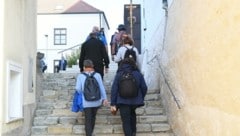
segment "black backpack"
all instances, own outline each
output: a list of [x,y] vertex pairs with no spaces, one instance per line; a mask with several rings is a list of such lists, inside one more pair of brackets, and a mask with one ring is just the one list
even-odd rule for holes
[[123,46],[127,49],[124,55],[124,59],[127,58],[132,58],[135,62],[136,60],[136,52],[134,51],[134,47],[130,48],[130,49],[125,46]]
[[121,74],[119,81],[119,95],[123,98],[133,98],[137,96],[138,94],[138,89],[135,77],[133,76],[132,72],[126,72],[126,71],[122,73]]
[[83,94],[86,100],[89,101],[95,101],[100,100],[101,96],[100,88],[98,83],[94,76],[94,74],[97,72],[94,72],[90,75],[89,75],[85,73],[83,73],[86,77],[85,83],[84,86]]

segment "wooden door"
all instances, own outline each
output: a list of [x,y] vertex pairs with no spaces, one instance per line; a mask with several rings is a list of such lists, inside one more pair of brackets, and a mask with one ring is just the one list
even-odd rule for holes
[[[132,32],[133,32],[132,36],[134,40],[134,45],[138,50],[141,55],[141,6],[138,4],[132,4],[132,17],[133,23]],[[126,5],[124,5],[124,24],[127,30],[127,33],[131,34],[130,25],[130,5],[128,4]]]

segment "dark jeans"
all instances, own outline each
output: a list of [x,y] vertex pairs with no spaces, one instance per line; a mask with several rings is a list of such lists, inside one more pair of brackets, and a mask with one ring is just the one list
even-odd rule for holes
[[122,122],[122,126],[125,136],[135,136],[136,134],[136,114],[135,109],[136,111],[137,106],[129,105],[119,105],[120,114]]
[[46,64],[45,66],[43,66],[42,70],[43,74],[47,68]]
[[92,136],[93,131],[94,129],[96,117],[97,111],[99,107],[92,107],[90,108],[84,108],[85,118],[85,128],[86,136]]

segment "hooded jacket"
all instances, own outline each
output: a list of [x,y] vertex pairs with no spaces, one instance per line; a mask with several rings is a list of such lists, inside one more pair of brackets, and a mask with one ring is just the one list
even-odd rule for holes
[[[139,71],[139,70],[128,64],[123,64],[118,70],[114,80],[113,83],[111,90],[111,106],[117,105],[115,106],[117,106],[121,104],[131,105],[142,106],[144,105],[144,99],[146,95],[147,91],[147,86],[145,80],[143,76]],[[118,92],[119,90],[119,81],[121,74],[125,71],[132,71],[134,77],[135,77],[137,84],[137,85],[139,89],[138,96],[133,98],[128,98],[126,99],[121,97]]]

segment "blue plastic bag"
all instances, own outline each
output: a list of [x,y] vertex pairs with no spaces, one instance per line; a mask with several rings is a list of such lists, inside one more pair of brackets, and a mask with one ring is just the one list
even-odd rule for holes
[[82,112],[83,111],[82,96],[82,92],[79,93],[78,91],[75,91],[73,98],[73,102],[71,111],[74,112]]

